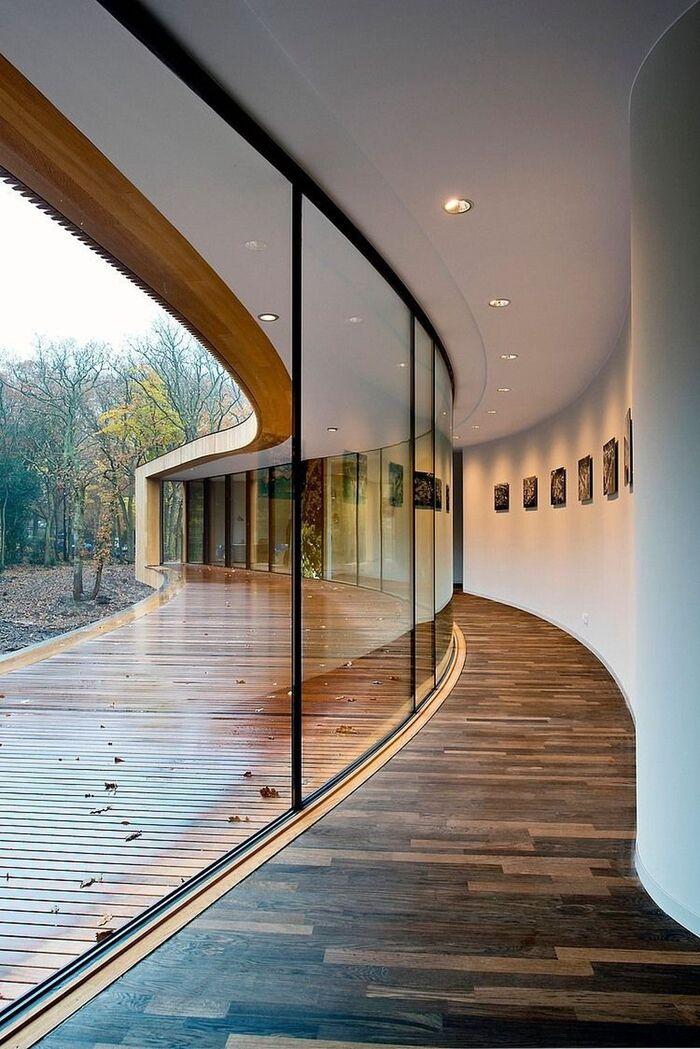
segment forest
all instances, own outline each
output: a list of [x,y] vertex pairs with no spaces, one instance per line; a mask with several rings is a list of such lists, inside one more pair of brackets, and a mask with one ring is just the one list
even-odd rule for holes
[[[111,560],[132,562],[134,558],[134,477],[136,468],[169,450],[205,434],[234,426],[250,415],[251,407],[238,385],[216,360],[176,321],[164,315],[149,331],[118,352],[108,344],[37,340],[34,356],[20,360],[7,353],[0,355],[0,574],[8,564],[72,565],[72,596],[74,601],[98,597],[103,566]],[[86,593],[83,571],[85,561],[92,562],[94,582]]]

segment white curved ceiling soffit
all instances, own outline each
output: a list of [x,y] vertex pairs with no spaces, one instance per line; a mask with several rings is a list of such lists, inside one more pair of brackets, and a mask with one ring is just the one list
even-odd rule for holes
[[[400,0],[246,0],[206,0],[194,9],[189,0],[147,0],[147,6],[230,92],[309,171],[390,261],[435,322],[452,360],[456,378],[455,431],[463,445],[520,431],[568,405],[587,387],[614,348],[627,311],[629,285],[628,100],[635,74],[654,42],[691,3],[687,0]],[[473,212],[456,218],[443,214],[440,204],[453,194],[474,200]],[[513,301],[508,310],[489,309],[488,300],[505,295]],[[503,353],[518,353],[517,361],[502,361]]]

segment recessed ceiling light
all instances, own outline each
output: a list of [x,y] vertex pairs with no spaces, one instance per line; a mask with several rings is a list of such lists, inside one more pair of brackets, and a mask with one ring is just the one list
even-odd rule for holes
[[401,368],[405,368],[407,366],[405,362],[399,362],[397,366]]
[[250,240],[245,242],[245,248],[251,251],[263,251],[268,247],[267,243],[261,240]]
[[507,387],[499,387],[498,389],[497,387],[497,392],[502,393],[511,392],[511,388]]
[[473,426],[472,424],[472,429],[477,430],[480,428],[479,424],[474,424]]
[[460,439],[460,435],[457,434],[453,434],[453,440],[458,440]]
[[327,432],[333,433],[338,432],[338,427],[334,426],[330,426],[328,427],[327,428]]
[[490,302],[487,304],[492,308],[505,308],[511,304],[511,300],[507,298],[495,298],[488,301]]
[[492,415],[497,414],[497,410],[493,409],[489,409],[491,410],[487,410],[487,414]]
[[279,319],[279,315],[269,312],[258,314],[258,319],[264,322],[273,322]]
[[465,198],[449,198],[442,206],[444,211],[451,215],[463,214],[469,212],[473,206],[473,202]]
[[359,324],[363,322],[363,318],[357,315],[353,315],[346,318],[346,323],[353,324]]
[[513,360],[518,359],[519,354],[515,353],[505,353],[500,355],[502,360]]

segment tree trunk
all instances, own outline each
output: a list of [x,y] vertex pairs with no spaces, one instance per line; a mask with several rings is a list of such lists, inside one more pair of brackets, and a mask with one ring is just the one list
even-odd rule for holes
[[6,541],[6,510],[8,499],[8,494],[6,491],[0,511],[0,572],[4,572],[6,553],[5,549]]
[[82,558],[84,534],[84,505],[85,493],[79,492],[73,502],[72,513],[72,538],[74,547],[73,556],[73,599],[77,602],[84,597],[83,580],[83,562]]
[[91,600],[95,601],[100,591],[104,566],[104,562],[100,560],[97,565],[93,589],[91,595]]

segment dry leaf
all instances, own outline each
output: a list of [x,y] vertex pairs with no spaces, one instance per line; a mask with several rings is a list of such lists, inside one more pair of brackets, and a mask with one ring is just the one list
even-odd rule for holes
[[347,725],[343,724],[339,726],[335,730],[337,734],[350,734],[354,732],[354,729],[352,725]]
[[249,816],[241,817],[240,815],[228,816],[228,822],[234,823],[241,822],[250,822]]
[[95,937],[97,942],[100,942],[107,939],[113,935],[115,930],[113,929],[100,929],[96,931]]
[[122,763],[123,763],[125,759],[118,757],[115,756],[114,761],[115,764]]
[[126,843],[136,839],[141,837],[143,832],[142,831],[138,831],[130,834],[126,837]]
[[98,927],[107,925],[113,918],[113,915],[110,914],[102,916],[98,922]]
[[117,782],[105,781],[104,787],[105,791],[112,791],[116,792],[118,786]]
[[263,786],[260,790],[260,795],[264,798],[279,798],[280,796],[279,792],[273,787],[267,786]]
[[252,771],[248,770],[243,774],[244,778],[251,778],[254,776],[253,775]]

